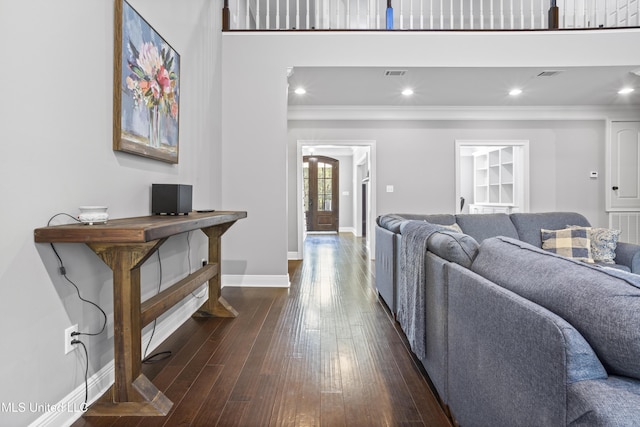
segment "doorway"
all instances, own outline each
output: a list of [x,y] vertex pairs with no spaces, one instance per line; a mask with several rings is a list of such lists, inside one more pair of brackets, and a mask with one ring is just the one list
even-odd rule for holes
[[529,212],[529,140],[483,140],[479,141],[457,140],[455,143],[456,193],[455,213],[502,213]]
[[[377,213],[376,204],[375,179],[376,161],[375,140],[297,140],[297,165],[296,169],[295,204],[296,219],[291,225],[296,224],[293,239],[298,243],[288,255],[289,259],[304,259],[304,244],[307,234],[308,221],[306,217],[307,208],[306,203],[304,160],[306,156],[313,157],[323,156],[339,160],[339,176],[340,184],[335,188],[339,199],[339,217],[336,230],[340,233],[352,233],[357,237],[363,237],[371,258],[375,252],[375,235],[372,231]],[[368,183],[364,188],[362,184],[366,177]],[[361,220],[366,216],[366,221]]]
[[304,207],[307,232],[339,232],[339,160],[324,156],[307,155],[303,157],[304,201]]

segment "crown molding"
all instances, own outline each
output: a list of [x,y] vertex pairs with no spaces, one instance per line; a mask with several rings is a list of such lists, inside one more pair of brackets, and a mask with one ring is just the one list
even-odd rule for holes
[[610,119],[623,120],[636,120],[640,114],[640,106],[528,106],[432,106],[410,107],[376,106],[288,106],[288,120],[292,121],[305,120],[606,120]]

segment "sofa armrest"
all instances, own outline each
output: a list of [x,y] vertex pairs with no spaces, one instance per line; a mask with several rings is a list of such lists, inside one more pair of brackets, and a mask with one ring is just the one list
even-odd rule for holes
[[456,420],[462,425],[496,425],[513,426],[530,425],[533,419],[540,425],[565,425],[567,413],[567,385],[586,380],[607,378],[606,371],[585,339],[566,321],[542,307],[456,264],[448,264],[448,403]]
[[396,279],[396,261],[397,255],[396,238],[396,234],[376,224],[375,231],[376,242],[375,257],[375,276],[376,288],[380,296],[385,302],[392,313],[396,314],[396,290],[397,286]]
[[629,243],[622,242],[618,242],[615,253],[616,254],[615,259],[616,264],[624,265],[630,268],[632,273],[640,273],[640,245]]

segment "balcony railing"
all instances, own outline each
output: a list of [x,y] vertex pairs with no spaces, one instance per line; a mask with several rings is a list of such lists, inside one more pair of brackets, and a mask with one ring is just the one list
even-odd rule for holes
[[538,29],[640,27],[640,0],[556,0],[521,0],[226,0],[223,12],[223,30],[426,30],[527,30]]

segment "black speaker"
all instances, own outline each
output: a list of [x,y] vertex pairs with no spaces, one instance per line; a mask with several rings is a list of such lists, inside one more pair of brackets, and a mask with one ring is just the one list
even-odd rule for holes
[[165,214],[176,215],[183,214],[187,214],[192,211],[192,186],[181,184],[152,184],[152,196],[151,194],[152,203],[151,212],[156,215]]

